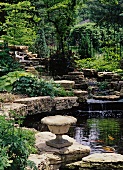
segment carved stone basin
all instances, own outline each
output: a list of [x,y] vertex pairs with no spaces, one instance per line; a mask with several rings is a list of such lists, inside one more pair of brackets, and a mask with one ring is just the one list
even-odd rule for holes
[[52,140],[46,141],[46,144],[53,147],[57,148],[61,148],[72,145],[72,142],[70,142],[67,140],[62,138],[62,135],[67,133],[72,123],[73,124],[77,122],[77,119],[71,116],[67,116],[55,115],[56,116],[52,116],[44,117],[41,121],[42,123],[47,125],[50,131],[51,132],[56,135],[56,138]]

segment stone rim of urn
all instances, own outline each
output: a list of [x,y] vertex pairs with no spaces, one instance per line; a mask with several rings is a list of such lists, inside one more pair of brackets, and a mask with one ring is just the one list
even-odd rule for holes
[[56,115],[54,116],[50,116],[44,117],[45,118],[41,119],[41,123],[45,124],[49,127],[48,128],[50,131],[51,132],[56,135],[56,138],[48,141],[46,141],[46,144],[49,146],[60,149],[61,148],[70,146],[74,143],[62,138],[62,135],[66,134],[68,132],[71,125],[71,124],[75,124],[77,121],[77,119],[75,117],[71,116],[64,116],[60,115]]

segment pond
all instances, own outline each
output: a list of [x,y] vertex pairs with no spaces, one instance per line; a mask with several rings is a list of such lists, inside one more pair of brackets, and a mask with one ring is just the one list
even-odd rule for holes
[[[89,112],[85,114],[85,111],[84,113],[80,110],[78,110],[72,113],[68,113],[66,114],[71,115],[77,118],[77,122],[76,125],[72,125],[68,133],[68,135],[76,139],[76,141],[80,143],[81,144],[90,146],[91,150],[91,155],[92,153],[96,153],[113,152],[123,154],[123,111],[113,111],[108,113],[108,110],[105,115],[103,111],[95,111]],[[39,114],[39,115],[33,116],[28,116],[25,120],[23,125],[27,127],[32,127],[40,131],[48,131],[48,129],[46,125],[41,124],[40,120],[44,117],[49,115],[43,114],[45,115]],[[66,115],[64,112],[63,115]]]
[[75,138],[77,142],[81,143],[81,144],[90,146],[91,150],[91,155],[92,153],[96,153],[113,152],[123,154],[123,118],[92,118],[82,117],[78,117],[77,120],[78,120],[76,126],[71,127],[70,132],[69,130],[69,135]]

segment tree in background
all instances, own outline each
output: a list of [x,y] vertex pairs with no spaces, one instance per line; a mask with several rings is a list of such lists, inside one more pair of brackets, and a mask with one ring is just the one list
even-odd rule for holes
[[52,24],[55,29],[56,36],[57,40],[57,49],[62,51],[64,53],[66,45],[67,39],[69,37],[69,33],[70,29],[73,24],[75,20],[75,12],[76,4],[77,4],[76,0],[58,0],[53,1],[44,0],[44,1],[46,16],[47,17],[46,20]]
[[30,10],[34,10],[34,7],[31,7],[31,5],[29,1],[24,1],[16,4],[2,3],[1,2],[2,10],[5,11],[6,15],[4,15],[5,21],[2,25],[2,29],[4,32],[5,33],[1,36],[2,38],[2,39],[11,44],[18,45],[28,45],[32,44],[35,38],[35,29],[34,25],[30,22],[29,21],[32,17],[30,14]]
[[106,0],[88,0],[86,4],[86,6],[84,6],[84,8],[79,11],[79,16],[83,19],[89,19],[94,22],[98,24],[99,25],[105,25],[103,24],[108,25],[106,24],[113,25],[117,25],[115,24],[122,26],[123,26],[123,21],[122,23],[123,17],[123,16],[119,15],[122,13],[123,9],[123,0],[114,0],[110,1]]
[[32,0],[31,2],[33,7],[34,5],[35,7],[35,16],[37,17],[36,28],[36,38],[35,40],[32,48],[33,52],[37,53],[38,55],[38,57],[44,57],[42,58],[48,57],[48,48],[46,40],[46,35],[45,28],[47,24],[48,23],[44,23],[44,20],[46,16],[45,15],[45,9],[43,0],[34,1]]

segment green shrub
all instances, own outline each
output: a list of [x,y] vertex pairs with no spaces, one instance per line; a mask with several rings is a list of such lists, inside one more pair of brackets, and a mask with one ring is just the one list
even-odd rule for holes
[[59,96],[67,96],[69,95],[70,96],[74,94],[72,92],[68,92],[64,89],[58,85],[56,84],[52,81],[50,81],[48,82],[42,79],[38,79],[37,77],[25,77],[23,76],[16,80],[17,81],[13,84],[13,88],[12,92],[18,94],[25,94],[30,97],[43,96],[52,96],[50,97]]
[[5,51],[0,51],[0,76],[2,76],[10,72],[12,72],[18,70],[22,70],[20,67],[20,63],[16,61]]
[[78,48],[78,52],[80,56],[81,60],[83,58],[91,57],[93,56],[93,52],[98,49],[98,52],[102,44],[101,40],[102,38],[101,32],[102,32],[101,28],[94,23],[90,22],[86,22],[86,23],[76,25],[71,29],[70,36],[71,40],[70,43],[72,46],[76,46],[77,44]]
[[3,170],[24,170],[27,165],[28,160],[27,160],[30,153],[32,152],[34,145],[35,138],[34,137],[34,133],[32,132],[27,131],[23,130],[19,127],[20,128],[15,128],[14,125],[15,122],[12,120],[6,120],[6,118],[2,116],[0,116],[0,154],[0,169]]
[[108,84],[110,84],[106,81],[101,81],[103,82],[98,82],[97,84],[99,88],[99,90],[104,90],[108,89]]
[[13,86],[13,84],[19,77],[24,76],[35,76],[33,74],[23,71],[15,71],[13,72],[9,72],[8,74],[1,77],[0,78],[0,91],[6,91],[10,92],[12,90]]
[[98,71],[116,71],[119,67],[119,63],[118,59],[116,62],[115,58],[113,61],[113,59],[107,60],[102,56],[101,56],[94,58],[90,58],[79,60],[76,61],[77,67],[78,69],[82,70],[84,68],[96,69]]
[[23,71],[14,71],[16,72],[11,72],[4,76],[0,77],[0,91],[6,91],[11,92],[15,94],[22,94],[26,95],[30,97],[41,96],[69,96],[73,95],[72,91],[70,92],[65,91],[63,88],[56,84],[52,81],[46,81],[42,79],[37,78],[37,77],[30,73]]

